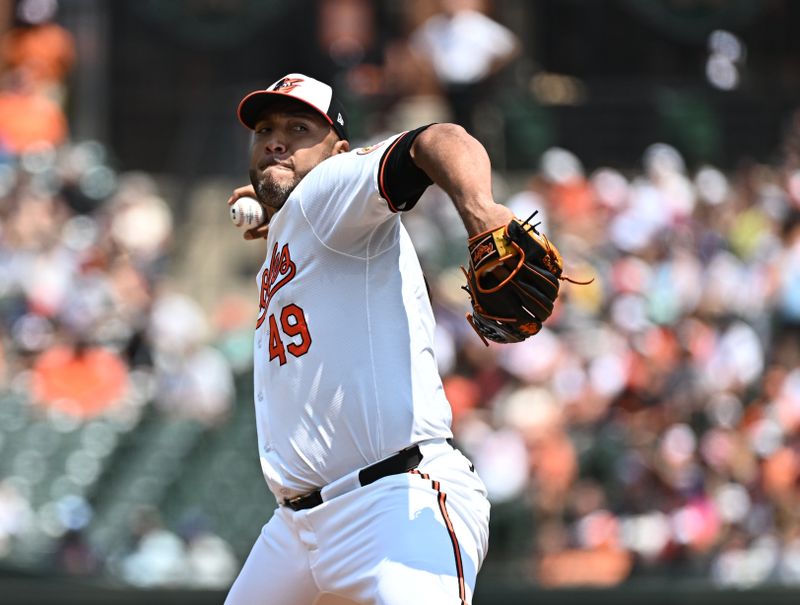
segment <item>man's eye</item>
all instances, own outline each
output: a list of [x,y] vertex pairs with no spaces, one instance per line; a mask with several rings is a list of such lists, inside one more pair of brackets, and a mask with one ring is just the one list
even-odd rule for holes
[[260,127],[255,130],[256,134],[264,134],[269,132],[270,130],[270,128],[266,127]]
[[305,132],[309,129],[304,125],[300,124],[297,124],[293,126],[293,130],[297,131],[298,132]]

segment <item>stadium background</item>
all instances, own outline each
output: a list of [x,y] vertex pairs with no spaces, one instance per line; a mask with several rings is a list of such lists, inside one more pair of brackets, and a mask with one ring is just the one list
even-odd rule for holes
[[[240,97],[292,70],[333,81],[348,106],[355,144],[374,142],[389,132],[459,113],[491,152],[497,196],[519,212],[539,208],[573,275],[596,275],[591,288],[567,288],[547,331],[521,346],[485,348],[466,325],[458,265],[464,261],[464,232],[448,203],[432,190],[407,219],[431,283],[439,328],[437,347],[460,446],[472,456],[493,497],[492,545],[476,603],[575,600],[745,602],[794,599],[800,582],[800,41],[800,4],[786,0],[498,0],[472,3],[512,32],[518,47],[494,72],[455,86],[428,61],[420,31],[441,8],[436,0],[189,0],[105,2],[101,0],[0,1],[3,64],[0,85],[0,593],[5,602],[219,602],[273,505],[257,466],[251,397],[250,338],[255,313],[253,277],[264,251],[243,241],[227,220],[224,199],[245,177],[247,133],[233,117]],[[463,61],[481,61],[475,41]]]

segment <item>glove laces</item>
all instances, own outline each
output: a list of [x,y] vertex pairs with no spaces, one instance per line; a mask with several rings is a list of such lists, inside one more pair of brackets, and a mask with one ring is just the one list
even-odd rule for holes
[[539,232],[537,228],[541,224],[541,220],[531,225],[531,221],[539,212],[538,208],[526,219],[521,224],[522,228],[527,232],[533,231],[535,235],[543,239],[547,253],[542,260],[548,270],[553,274],[557,276],[559,280],[566,281],[578,285],[589,285],[595,280],[592,278],[587,281],[580,281],[570,277],[563,273],[563,268],[558,265],[554,259],[555,255],[553,246],[545,234]]

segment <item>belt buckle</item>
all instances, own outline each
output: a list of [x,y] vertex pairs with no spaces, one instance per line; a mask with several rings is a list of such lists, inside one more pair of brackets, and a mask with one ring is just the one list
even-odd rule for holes
[[290,508],[294,509],[297,504],[305,498],[308,494],[302,494],[304,495],[297,496],[293,498],[284,500],[284,504]]
[[289,499],[284,500],[284,504],[293,510],[297,511],[306,509],[313,508],[323,503],[320,490],[317,490]]

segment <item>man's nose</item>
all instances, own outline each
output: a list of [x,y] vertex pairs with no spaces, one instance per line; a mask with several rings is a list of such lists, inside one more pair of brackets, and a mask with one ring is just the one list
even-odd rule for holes
[[285,142],[281,136],[277,133],[272,133],[264,142],[264,148],[267,153],[274,154],[280,154],[286,152],[286,146]]

